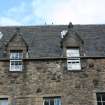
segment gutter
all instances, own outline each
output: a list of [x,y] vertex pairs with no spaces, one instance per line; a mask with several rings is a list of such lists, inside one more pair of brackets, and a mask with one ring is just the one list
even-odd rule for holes
[[[34,61],[34,60],[67,60],[67,57],[39,57],[40,58],[36,57],[36,58],[23,58],[23,61]],[[105,56],[80,56],[80,57],[78,57],[78,58],[80,58],[80,59],[105,59]],[[9,58],[0,58],[0,61],[9,61],[10,59]],[[72,59],[76,57],[72,57]],[[77,57],[76,58],[77,58]]]

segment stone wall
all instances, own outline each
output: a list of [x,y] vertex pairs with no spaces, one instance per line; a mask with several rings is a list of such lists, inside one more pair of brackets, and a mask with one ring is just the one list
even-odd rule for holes
[[16,105],[43,105],[43,97],[61,96],[62,104],[63,105],[96,105],[96,92],[105,92],[105,59],[83,59],[81,60],[82,70],[78,71],[67,71],[66,66],[66,60],[32,60],[34,61],[28,60],[24,60],[24,67],[23,72],[9,72],[9,60],[5,61],[0,61],[0,97],[8,97],[9,100],[11,104],[15,103],[16,101]]

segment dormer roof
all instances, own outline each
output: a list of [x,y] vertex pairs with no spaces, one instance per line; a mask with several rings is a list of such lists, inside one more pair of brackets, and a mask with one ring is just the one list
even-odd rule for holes
[[[19,27],[21,31],[21,35],[23,39],[24,39],[27,44],[29,50],[30,58],[48,57],[61,57],[62,52],[61,43],[60,45],[61,40],[60,33],[61,35],[61,31],[66,29],[69,27],[66,25],[53,25],[49,26],[21,26]],[[86,56],[105,56],[105,25],[74,25],[73,27],[73,31],[75,31],[71,33],[75,34],[73,33],[77,34],[76,37],[81,43],[83,39],[84,48]],[[14,36],[15,31],[16,33],[16,27],[12,26],[14,27],[0,27],[0,32],[4,33],[3,34],[3,36],[0,40],[0,58],[3,58],[3,56],[2,54],[4,49],[3,48]],[[78,36],[78,34],[80,36],[80,40]]]

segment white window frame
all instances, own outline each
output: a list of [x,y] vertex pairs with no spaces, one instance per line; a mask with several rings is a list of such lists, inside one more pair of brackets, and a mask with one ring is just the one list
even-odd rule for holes
[[23,53],[22,52],[17,50],[18,51],[13,50],[15,51],[11,51],[10,54],[10,59],[22,59],[23,57]]
[[80,56],[79,49],[80,48],[67,48],[66,55],[67,53],[67,69],[70,70],[81,70]]
[[61,105],[61,97],[45,97],[43,100],[43,105],[45,105],[45,101],[47,101],[49,105],[50,105],[50,101],[53,100],[54,101],[54,105]]
[[22,63],[23,55],[22,51],[16,50],[18,51],[13,50],[15,51],[10,51],[10,71],[22,71],[23,67],[23,61]]

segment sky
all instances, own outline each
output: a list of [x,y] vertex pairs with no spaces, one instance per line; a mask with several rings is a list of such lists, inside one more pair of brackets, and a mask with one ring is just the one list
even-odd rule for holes
[[51,25],[51,24],[58,25],[69,24],[69,22],[72,22],[74,24],[105,24],[105,0],[0,0],[0,26],[11,26],[34,25],[46,25],[44,24]]

